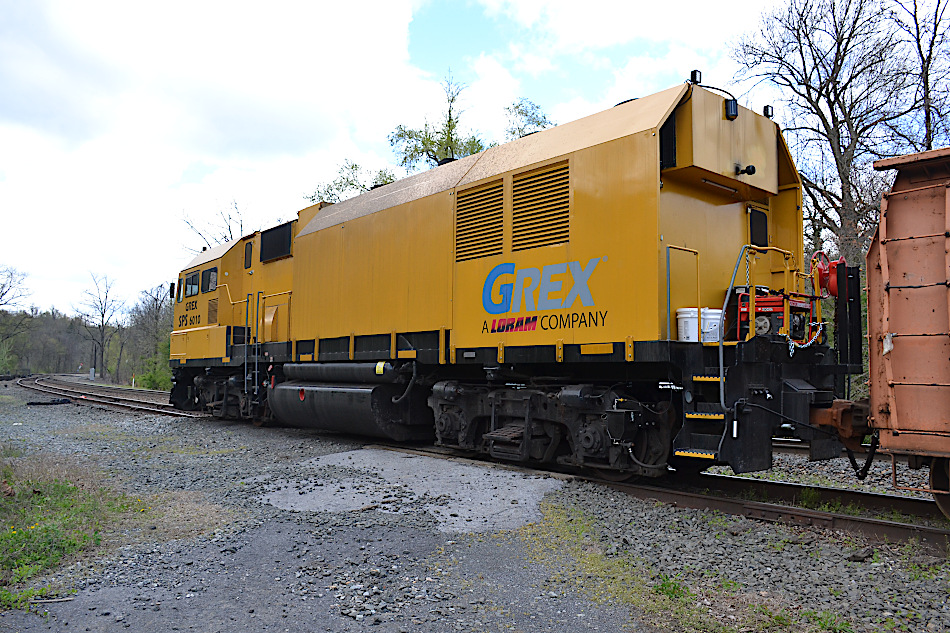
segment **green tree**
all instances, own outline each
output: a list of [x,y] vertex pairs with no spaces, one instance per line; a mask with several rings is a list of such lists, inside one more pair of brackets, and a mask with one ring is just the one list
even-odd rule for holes
[[0,341],[0,374],[10,374],[15,373],[18,363],[18,359],[13,352],[12,346],[12,342],[8,340]]
[[431,167],[437,166],[442,160],[460,158],[483,151],[487,146],[479,137],[477,133],[470,133],[460,128],[460,118],[463,111],[459,106],[459,96],[466,86],[449,77],[442,82],[446,100],[446,108],[440,121],[436,124],[426,121],[422,129],[413,129],[401,124],[389,135],[388,139],[398,158],[398,164],[410,172],[415,170],[419,164],[427,164]]
[[381,169],[374,173],[366,171],[356,163],[348,159],[339,167],[337,178],[329,183],[319,185],[313,194],[303,196],[313,204],[320,202],[336,203],[369,190],[395,181],[395,177],[392,171],[387,168]]
[[532,133],[551,127],[555,125],[546,115],[538,105],[525,98],[519,98],[505,108],[508,124],[506,128],[506,140],[512,140],[517,139]]
[[[466,86],[455,82],[450,77],[441,82],[446,98],[446,109],[438,124],[426,122],[422,129],[413,129],[401,124],[387,138],[395,151],[399,165],[411,172],[420,165],[436,166],[445,158],[459,158],[482,151],[494,145],[483,142],[477,133],[469,133],[461,130],[460,119],[463,112],[458,105],[459,96]],[[314,204],[321,202],[335,203],[366,192],[375,187],[394,182],[395,177],[392,171],[386,168],[374,172],[364,169],[353,160],[345,160],[338,170],[337,177],[331,182],[319,185],[312,194],[303,195],[305,199]],[[508,118],[507,141],[554,125],[538,105],[522,97],[504,109]]]
[[167,288],[160,285],[140,292],[137,303],[130,309],[128,321],[128,337],[130,369],[135,376],[137,385],[155,389],[170,389],[171,371],[168,363],[170,339],[173,323],[174,304]]

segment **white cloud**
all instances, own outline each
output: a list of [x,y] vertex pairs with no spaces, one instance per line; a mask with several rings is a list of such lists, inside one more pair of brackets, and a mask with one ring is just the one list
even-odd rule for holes
[[462,94],[468,104],[466,111],[466,123],[482,133],[483,140],[487,142],[495,141],[500,142],[504,141],[507,122],[504,108],[512,103],[519,95],[519,82],[497,58],[487,55],[482,55],[473,61],[472,66],[476,78]]
[[330,178],[344,158],[356,156],[370,167],[384,166],[390,157],[385,135],[432,100],[434,82],[408,63],[409,2],[381,2],[370,9],[352,4],[268,3],[207,3],[173,2],[155,5],[121,2],[53,2],[28,6],[6,5],[0,11],[0,67],[0,143],[6,150],[0,157],[0,204],[8,230],[31,239],[13,240],[0,259],[28,271],[34,300],[40,307],[76,305],[91,271],[116,277],[118,290],[129,295],[172,278],[188,256],[181,244],[192,241],[180,218],[185,211],[199,222],[234,201],[244,208],[252,228],[269,225],[307,205],[302,196]]
[[[49,1],[0,4],[0,182],[0,213],[9,236],[0,260],[27,271],[37,306],[66,309],[77,304],[92,272],[116,278],[117,290],[130,299],[142,289],[172,280],[189,256],[182,246],[195,243],[180,219],[183,212],[200,222],[235,202],[244,210],[250,230],[292,218],[318,184],[330,180],[346,157],[375,170],[393,161],[386,137],[398,123],[415,127],[438,119],[445,100],[437,77],[427,73],[409,59],[409,24],[426,0],[381,0],[364,3],[248,2],[188,2],[177,0],[152,5],[122,1]],[[712,84],[728,66],[722,34],[741,32],[758,18],[751,10],[726,12],[721,5],[693,3],[636,7],[596,0],[586,3],[483,0],[486,11],[500,21],[512,21],[519,35],[493,49],[465,50],[455,77],[470,84],[462,95],[466,126],[495,141],[504,138],[504,107],[523,95],[541,104],[552,119],[563,123],[624,100],[685,79],[690,68],[701,66]],[[628,58],[618,59],[616,46],[647,42]],[[608,84],[590,88],[587,70],[608,76]],[[539,87],[537,94],[521,94],[528,81]]]
[[554,70],[555,66],[551,58],[531,51],[520,42],[513,42],[509,44],[508,56],[512,61],[512,66],[513,70],[535,76]]

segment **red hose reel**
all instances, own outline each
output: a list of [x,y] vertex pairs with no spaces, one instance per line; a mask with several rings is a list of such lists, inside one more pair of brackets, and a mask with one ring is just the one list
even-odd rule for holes
[[817,267],[818,284],[823,296],[829,296],[838,297],[837,272],[837,266],[846,265],[844,256],[835,261],[831,261],[827,255],[822,251],[817,251],[811,256],[810,267],[810,272]]

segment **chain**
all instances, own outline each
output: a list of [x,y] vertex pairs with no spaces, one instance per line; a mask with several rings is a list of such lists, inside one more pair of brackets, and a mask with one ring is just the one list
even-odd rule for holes
[[817,331],[809,341],[803,344],[800,344],[793,340],[789,335],[785,335],[788,341],[789,353],[790,358],[793,357],[796,349],[804,349],[809,347],[815,343],[820,338],[824,324],[823,322],[814,322],[809,324],[809,325],[813,327],[817,325],[818,327]]
[[747,251],[746,256],[746,285],[749,292],[753,292],[753,289],[751,288],[750,271],[750,256],[754,258],[754,255],[750,255],[751,251]]

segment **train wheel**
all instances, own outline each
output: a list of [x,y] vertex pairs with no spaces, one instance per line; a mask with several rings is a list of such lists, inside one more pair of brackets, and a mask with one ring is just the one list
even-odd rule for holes
[[597,476],[606,481],[616,483],[624,483],[638,478],[638,475],[625,471],[614,470],[598,468],[593,469]]
[[931,488],[935,491],[944,491],[948,494],[938,492],[934,492],[935,500],[938,506],[945,515],[950,519],[950,459],[946,458],[934,458],[931,465],[930,478],[930,482]]

